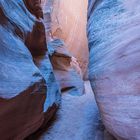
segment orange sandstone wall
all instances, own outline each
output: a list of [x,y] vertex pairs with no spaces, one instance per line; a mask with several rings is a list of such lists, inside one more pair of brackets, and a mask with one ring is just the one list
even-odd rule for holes
[[87,13],[87,4],[88,4],[87,0],[55,0],[54,3],[52,15],[52,32],[54,36],[59,37],[59,38],[64,40],[67,46],[67,49],[71,52],[73,56],[75,56],[78,60],[82,69],[83,73],[85,73],[88,62],[88,49],[86,33],[86,29]]

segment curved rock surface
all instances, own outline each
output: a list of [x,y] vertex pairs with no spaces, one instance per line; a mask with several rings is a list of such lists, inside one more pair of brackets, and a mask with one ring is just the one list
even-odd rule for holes
[[[0,2],[0,107],[0,123],[2,127],[0,127],[0,138],[3,140],[10,140],[8,139],[17,140],[21,140],[38,129],[42,125],[44,121],[48,121],[56,110],[57,106],[60,101],[60,91],[55,79],[51,65],[48,58],[46,54],[47,49],[46,46],[45,29],[43,23],[39,17],[31,15],[31,14],[27,9],[23,1],[21,0],[5,0]],[[36,57],[42,56],[42,51],[45,58],[45,64],[44,61],[44,57],[40,59],[38,65],[36,62]],[[35,55],[34,52],[39,52]]]
[[55,5],[55,1],[51,0],[50,1],[46,0],[43,0],[42,3],[43,12],[44,16],[44,21],[45,29],[47,40],[48,51],[49,55],[52,65],[56,78],[60,85],[62,91],[65,90],[72,89],[70,93],[74,93],[74,95],[82,95],[84,92],[84,83],[82,79],[82,71],[80,67],[78,61],[77,63],[75,58],[75,63],[73,58],[73,56],[67,48],[65,42],[61,39],[56,38],[53,34],[52,24],[54,20],[52,17],[52,13],[55,9],[53,8],[57,8],[53,5]]
[[[79,65],[77,61],[67,50],[65,44],[61,44],[61,39],[56,39],[53,37],[51,25],[52,21],[51,17],[51,13],[53,1],[47,1],[33,0],[5,0],[0,2],[0,69],[0,106],[1,104],[0,113],[0,123],[3,127],[0,128],[0,135],[1,139],[6,140],[12,139],[17,140],[21,140],[45,125],[53,115],[56,111],[60,102],[60,97],[61,89],[73,88],[72,93],[81,94],[84,90],[84,84],[82,78],[80,77],[82,72]],[[53,49],[53,53],[51,52]]]
[[49,41],[48,44],[48,49],[50,54],[50,58],[54,71],[57,80],[60,84],[61,90],[63,91],[71,89],[70,91],[72,91],[69,93],[76,95],[82,95],[84,92],[84,83],[82,79],[82,74],[81,69],[78,63],[74,58],[66,49],[65,43],[59,39],[53,39],[53,41]]
[[89,0],[88,38],[89,42],[90,56],[89,73],[90,71],[90,79],[102,117],[104,123],[108,131],[114,135],[118,140],[140,140],[140,93],[140,57],[140,31],[140,1],[136,0],[131,1],[123,0],[111,0],[97,1],[95,6],[93,1]]
[[43,11],[41,5],[41,0],[23,0],[28,10],[39,19],[39,18],[43,18]]
[[53,36],[54,36],[63,40],[64,40],[65,43],[67,47],[67,50],[76,58],[77,58],[79,64],[82,71],[82,75],[85,75],[87,67],[88,61],[88,55],[89,57],[88,50],[88,46],[86,32],[87,6],[87,0],[77,0],[79,1],[71,0],[55,0],[53,5],[52,18],[52,32]]

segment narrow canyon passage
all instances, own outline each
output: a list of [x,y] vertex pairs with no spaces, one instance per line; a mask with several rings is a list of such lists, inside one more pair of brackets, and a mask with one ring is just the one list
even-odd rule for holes
[[0,127],[0,140],[117,140],[140,140],[140,48],[140,0],[129,1],[125,0],[0,0]]
[[86,139],[92,140],[95,135],[94,132],[97,128],[97,125],[99,120],[98,115],[98,111],[95,102],[92,101],[94,101],[94,97],[92,91],[90,87],[89,82],[86,82],[85,85],[87,87],[86,94],[82,96],[72,96],[69,94],[65,93],[62,97],[62,104],[60,109],[58,112],[58,120],[55,122],[54,127],[53,125],[47,133],[42,136],[41,136],[40,140],[62,140],[60,139],[67,140],[88,140]]
[[62,103],[56,115],[56,119],[53,120],[53,124],[52,122],[49,127],[44,130],[39,131],[33,135],[28,138],[28,140],[115,140],[105,132],[104,127],[101,121],[97,106],[94,97],[89,81],[86,81],[85,84],[85,94],[82,96],[75,96],[71,95],[67,92],[63,93],[62,98]]

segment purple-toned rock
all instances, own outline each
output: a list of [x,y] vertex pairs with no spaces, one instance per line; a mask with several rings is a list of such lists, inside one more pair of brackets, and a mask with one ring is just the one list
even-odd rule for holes
[[119,140],[140,140],[140,77],[140,31],[140,1],[136,0],[131,1],[123,0],[108,0],[100,1],[96,2],[96,5],[93,4],[93,1],[89,0],[88,30],[88,35],[90,54],[90,59],[89,70],[91,83],[93,88],[103,121],[107,130],[115,136]]

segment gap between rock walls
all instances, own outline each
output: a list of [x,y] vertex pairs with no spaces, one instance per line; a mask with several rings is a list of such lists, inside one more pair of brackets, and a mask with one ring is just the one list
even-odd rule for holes
[[139,103],[140,99],[139,92],[139,83],[140,85],[139,74],[140,69],[139,60],[140,54],[139,39],[140,33],[138,32],[140,28],[139,24],[140,20],[140,2],[136,1],[118,0],[30,0],[0,0],[0,107],[0,138],[3,140],[70,140],[115,140],[115,138],[119,140],[140,140],[140,129],[138,124],[140,124],[140,114]]

